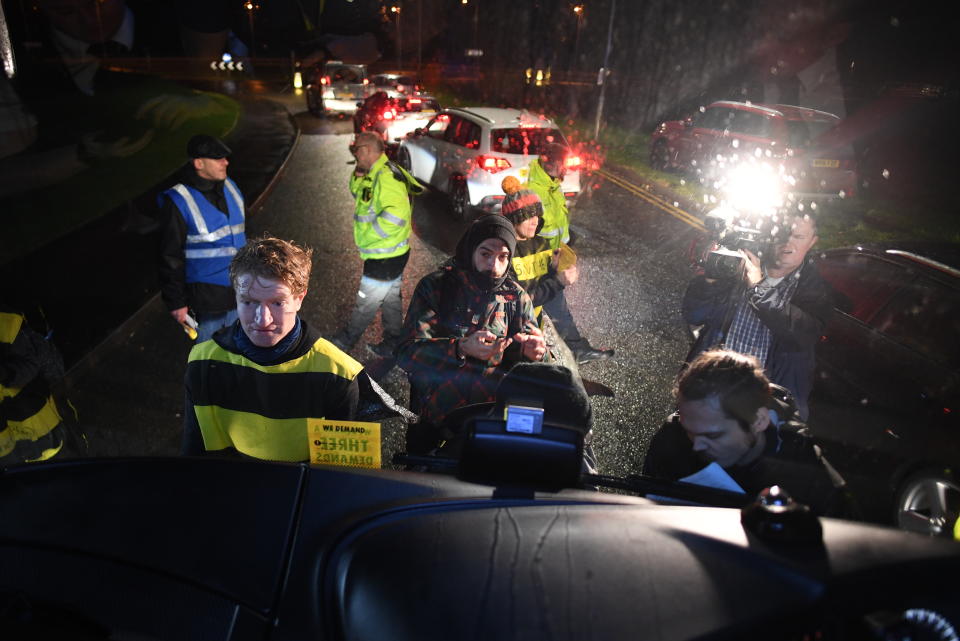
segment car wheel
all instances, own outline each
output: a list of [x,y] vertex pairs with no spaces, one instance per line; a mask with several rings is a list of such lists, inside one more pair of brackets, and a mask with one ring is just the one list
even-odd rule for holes
[[930,470],[910,476],[903,484],[897,496],[896,511],[896,523],[901,529],[931,536],[952,537],[954,526],[960,514],[960,484],[941,471]]
[[653,169],[661,171],[666,171],[670,165],[670,151],[666,141],[660,139],[655,142],[650,153],[650,164]]
[[455,218],[460,221],[466,221],[469,216],[471,208],[469,201],[469,194],[465,177],[459,176],[451,178],[449,191],[452,210]]
[[412,174],[412,162],[409,150],[403,147],[400,147],[397,152],[397,161],[400,166]]
[[308,110],[311,114],[317,117],[321,117],[324,115],[323,102],[318,90],[315,88],[308,88],[306,92],[306,98]]

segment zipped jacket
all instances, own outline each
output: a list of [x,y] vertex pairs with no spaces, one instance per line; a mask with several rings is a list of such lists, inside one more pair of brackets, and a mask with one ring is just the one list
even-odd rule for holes
[[385,259],[401,255],[409,251],[409,238],[411,231],[412,203],[410,197],[423,192],[423,187],[405,170],[389,161],[385,154],[381,155],[363,176],[351,175],[349,189],[355,200],[354,223],[354,238],[362,259]]
[[527,186],[539,196],[544,208],[543,225],[538,235],[549,240],[552,249],[558,249],[561,243],[569,243],[570,239],[569,230],[569,213],[566,202],[566,198],[562,190],[562,180],[551,178],[542,167],[539,158],[530,162]]

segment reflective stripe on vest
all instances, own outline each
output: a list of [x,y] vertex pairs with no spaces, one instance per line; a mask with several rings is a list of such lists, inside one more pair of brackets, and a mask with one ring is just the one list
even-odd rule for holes
[[303,356],[272,366],[259,365],[210,341],[194,346],[188,361],[187,380],[196,416],[206,450],[220,450],[231,447],[246,455],[264,460],[287,461],[306,461],[309,457],[307,424],[309,420],[323,418],[323,397],[317,390],[347,386],[361,371],[363,366],[321,337]]
[[186,249],[184,253],[186,258],[195,259],[222,257],[232,257],[238,252],[237,248],[233,247],[221,247],[223,248],[207,249]]
[[405,239],[392,247],[378,248],[374,248],[370,249],[366,248],[358,248],[360,254],[383,254],[393,252],[409,245],[408,240]]

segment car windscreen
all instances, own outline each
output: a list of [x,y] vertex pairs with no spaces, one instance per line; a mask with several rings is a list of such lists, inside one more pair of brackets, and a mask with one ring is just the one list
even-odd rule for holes
[[563,136],[558,129],[550,128],[519,127],[506,129],[495,129],[491,131],[491,151],[510,154],[538,155],[549,143],[559,143],[564,144]]
[[338,66],[334,67],[327,67],[326,74],[331,78],[331,82],[338,83],[342,83],[357,84],[362,82],[364,74],[360,68],[352,66]]

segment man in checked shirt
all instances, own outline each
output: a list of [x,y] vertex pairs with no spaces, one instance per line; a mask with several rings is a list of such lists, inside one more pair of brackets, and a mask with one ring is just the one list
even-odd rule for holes
[[818,240],[816,220],[805,213],[787,219],[784,224],[791,226],[787,240],[773,246],[762,261],[750,251],[741,249],[744,267],[739,278],[711,279],[703,275],[695,276],[688,285],[682,304],[682,314],[687,323],[703,327],[685,362],[690,363],[700,353],[717,346],[756,357],[773,383],[787,388],[794,395],[803,421],[808,417],[808,400],[813,384],[816,345],[833,306],[834,292],[806,255]]

